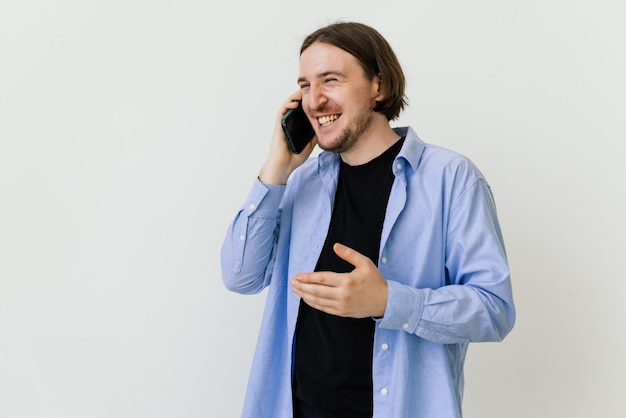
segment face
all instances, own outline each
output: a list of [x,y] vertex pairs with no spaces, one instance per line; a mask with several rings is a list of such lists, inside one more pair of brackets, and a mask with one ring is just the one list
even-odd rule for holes
[[370,127],[374,114],[373,109],[379,96],[379,87],[378,78],[368,79],[356,58],[344,50],[329,44],[316,42],[306,49],[300,56],[300,75],[298,82],[303,93],[302,100],[303,107],[315,129],[319,147],[325,150],[341,153],[350,150]]

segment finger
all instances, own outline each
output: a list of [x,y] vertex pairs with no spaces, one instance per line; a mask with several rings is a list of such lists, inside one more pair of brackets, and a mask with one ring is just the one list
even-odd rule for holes
[[298,101],[302,100],[302,90],[300,89],[299,88],[290,95],[290,99],[293,101]]
[[298,275],[290,281],[293,292],[300,297],[311,306],[315,306],[319,310],[318,306],[326,308],[329,303],[333,303],[336,298],[336,287],[328,285],[328,281],[324,279],[324,276],[316,275],[317,279],[311,275]]
[[337,299],[336,292],[337,294],[336,288],[321,285],[313,284],[305,284],[299,283],[292,287],[295,293],[304,298],[308,300],[313,298],[319,301],[324,300],[333,300]]
[[283,104],[278,115],[278,120],[280,121],[285,114],[291,109],[298,107],[298,102],[297,100],[293,100],[290,95],[290,98],[285,102]]
[[291,283],[293,292],[311,306],[317,309],[325,310],[332,307],[338,303],[336,294],[337,292],[336,288],[323,285],[306,283],[302,283],[295,279],[292,279]]
[[351,248],[339,243],[335,243],[333,246],[333,249],[338,256],[344,260],[351,264],[356,268],[363,267],[371,261],[368,257]]
[[277,120],[280,121],[287,111],[294,108],[298,107],[298,102],[301,100],[302,94],[301,90],[297,90],[297,91],[288,96],[287,100],[283,103],[277,116]]
[[338,274],[329,272],[318,272],[314,273],[300,273],[293,278],[290,283],[294,291],[302,295],[308,295],[324,299],[337,299],[336,295],[339,282],[337,278]]
[[300,297],[306,304],[316,309],[333,315],[344,316],[348,316],[349,312],[343,300],[339,296],[337,289],[325,286],[315,285],[308,285],[311,286],[315,286],[305,291],[296,291],[294,288],[294,293]]
[[297,91],[293,93],[289,96],[287,101],[285,102],[285,106],[289,108],[294,108],[298,106],[300,101],[302,100],[302,94],[301,90],[297,90]]
[[328,272],[315,272],[313,273],[300,273],[295,276],[294,279],[296,281],[301,285],[308,284],[333,287],[337,285],[336,273]]
[[327,313],[329,314],[338,315],[339,313],[338,307],[336,302],[332,300],[318,298],[313,296],[305,295],[306,296],[301,296],[302,300],[308,305],[313,308]]

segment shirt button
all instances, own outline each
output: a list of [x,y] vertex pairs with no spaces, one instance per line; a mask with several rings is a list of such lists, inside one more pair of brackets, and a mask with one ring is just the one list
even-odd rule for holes
[[244,235],[240,235],[239,239],[242,241],[246,240],[245,239],[245,236]]
[[387,258],[386,257],[382,257],[381,259],[381,263],[384,264],[388,263],[387,262]]
[[383,350],[388,350],[389,346],[387,343],[385,343],[381,344],[382,351]]
[[388,394],[388,390],[387,388],[383,388],[384,389],[381,389],[380,393],[382,394],[380,395],[386,396]]
[[401,164],[403,163],[397,163],[396,165],[397,169],[401,169],[403,165]]
[[409,325],[410,327],[409,323],[403,323],[402,326],[403,329],[405,330],[409,329]]
[[256,204],[250,204],[249,207],[250,210],[254,210],[256,206],[254,205]]

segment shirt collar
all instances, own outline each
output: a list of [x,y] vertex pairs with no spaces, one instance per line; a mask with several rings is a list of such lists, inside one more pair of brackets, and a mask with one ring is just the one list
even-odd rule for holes
[[410,126],[400,127],[392,128],[397,135],[406,137],[403,145],[396,159],[397,160],[402,158],[408,162],[415,171],[418,166],[426,144],[421,140]]
[[[425,143],[421,140],[410,126],[406,126],[404,127],[396,127],[392,129],[397,135],[406,137],[403,145],[396,159],[397,160],[401,158],[407,161],[415,171],[417,169],[420,159],[425,147]],[[322,151],[318,156],[318,172],[322,172],[332,166],[339,163],[340,156],[336,153],[326,151]]]

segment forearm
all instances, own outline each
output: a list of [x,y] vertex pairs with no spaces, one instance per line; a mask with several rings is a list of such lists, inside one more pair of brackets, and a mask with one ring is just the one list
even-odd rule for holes
[[388,280],[389,295],[385,315],[377,324],[381,327],[411,333],[433,342],[442,343],[453,343],[501,341],[512,328],[515,318],[515,313],[507,277],[500,284],[496,284],[489,289],[467,285],[450,285],[435,289],[419,289]]
[[[384,317],[379,326],[386,328],[396,328],[438,343],[455,343],[502,340],[514,326],[515,314],[509,268],[492,197],[488,188],[484,182],[477,182],[472,185],[451,214],[445,239],[443,266],[438,267],[439,260],[428,269],[410,270],[418,277],[402,277],[399,270],[388,276],[388,302]],[[438,286],[431,280],[425,280],[436,276],[440,281]],[[439,251],[429,254],[428,259],[434,259]],[[427,282],[426,286],[419,285]]]

